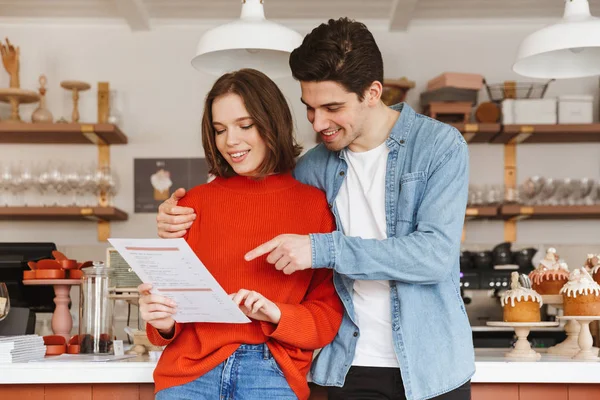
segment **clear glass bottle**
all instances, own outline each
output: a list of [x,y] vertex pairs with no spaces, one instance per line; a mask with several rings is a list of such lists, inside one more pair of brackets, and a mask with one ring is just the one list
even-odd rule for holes
[[94,262],[92,267],[82,268],[83,276],[81,285],[80,308],[79,335],[80,353],[85,354],[113,354],[113,300],[109,298],[109,290],[111,283],[110,269],[101,262]]

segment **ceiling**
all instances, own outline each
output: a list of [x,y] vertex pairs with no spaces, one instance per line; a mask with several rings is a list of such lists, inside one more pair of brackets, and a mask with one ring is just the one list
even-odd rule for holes
[[[387,22],[391,30],[405,31],[412,20],[450,19],[509,18],[561,18],[564,7],[564,0],[264,0],[266,17],[277,20],[288,19],[323,19],[347,16],[354,19],[365,20],[381,19]],[[124,19],[135,30],[149,30],[153,19],[233,19],[239,17],[241,0],[0,0],[0,17],[7,18],[92,18]],[[600,0],[589,0],[593,15],[600,15]]]

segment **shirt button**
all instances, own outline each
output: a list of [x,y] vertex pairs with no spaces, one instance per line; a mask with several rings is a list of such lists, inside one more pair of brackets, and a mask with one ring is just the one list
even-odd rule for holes
[[332,208],[332,204],[330,202],[328,205],[329,208]]
[[405,140],[400,140],[400,144],[404,144],[405,142]]
[[340,171],[339,175],[342,176],[346,175],[345,174],[345,172],[344,171]]
[[353,335],[355,337],[359,336],[358,335],[358,332],[354,332]]

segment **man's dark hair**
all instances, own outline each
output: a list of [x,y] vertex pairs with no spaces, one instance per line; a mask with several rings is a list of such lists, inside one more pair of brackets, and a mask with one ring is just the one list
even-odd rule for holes
[[332,81],[339,83],[349,92],[355,93],[362,102],[366,90],[375,81],[383,82],[383,62],[381,53],[371,33],[364,24],[344,17],[336,20],[330,19],[327,24],[321,24],[304,38],[302,44],[291,53],[289,61],[293,76],[296,80],[309,82]]

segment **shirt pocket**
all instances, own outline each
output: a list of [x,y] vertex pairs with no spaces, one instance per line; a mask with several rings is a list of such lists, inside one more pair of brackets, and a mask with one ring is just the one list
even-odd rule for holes
[[398,222],[403,222],[414,223],[417,211],[421,201],[424,192],[426,181],[426,173],[423,171],[419,171],[403,174],[400,179],[400,187],[397,206],[398,212]]

